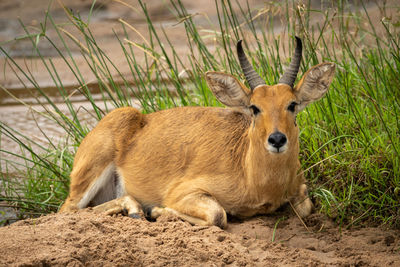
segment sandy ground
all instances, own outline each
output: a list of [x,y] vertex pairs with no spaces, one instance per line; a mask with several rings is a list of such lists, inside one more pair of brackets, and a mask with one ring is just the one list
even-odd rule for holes
[[[286,211],[270,216],[256,217],[243,222],[231,221],[225,231],[217,227],[193,226],[173,216],[164,215],[155,222],[150,222],[144,219],[134,219],[120,215],[112,216],[95,214],[91,211],[82,211],[77,213],[67,214],[54,214],[35,219],[25,220],[0,229],[0,266],[7,266],[217,266],[400,266],[400,243],[399,232],[374,228],[365,228],[357,230],[339,230],[335,225],[321,215],[313,214],[305,222],[308,226],[309,232],[297,218]],[[275,226],[278,220],[284,216],[286,217]]]

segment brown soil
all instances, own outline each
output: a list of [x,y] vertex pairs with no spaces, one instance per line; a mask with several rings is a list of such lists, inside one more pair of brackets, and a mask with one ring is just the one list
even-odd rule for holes
[[[313,214],[305,221],[310,232],[305,228],[298,218],[285,212],[270,216],[257,217],[241,222],[236,221],[230,222],[226,231],[215,227],[193,226],[172,216],[162,216],[155,222],[150,222],[143,219],[134,219],[119,215],[113,217],[86,211],[76,213],[68,214],[53,214],[36,219],[24,220],[0,229],[0,265],[25,266],[47,266],[51,265],[70,266],[112,266],[116,265],[143,266],[163,266],[167,265],[180,266],[247,266],[364,266],[400,266],[400,240],[398,231],[367,228],[356,230],[340,230],[320,214]],[[284,216],[289,219],[280,220],[275,229],[275,223]]]

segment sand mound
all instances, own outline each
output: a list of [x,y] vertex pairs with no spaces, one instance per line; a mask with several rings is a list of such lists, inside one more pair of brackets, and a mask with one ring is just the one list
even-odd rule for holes
[[399,266],[400,262],[399,246],[400,246],[399,232],[370,228],[349,231],[345,230],[340,234],[338,228],[318,214],[312,215],[306,222],[313,233],[309,233],[296,217],[288,215],[289,219],[280,221],[274,232],[275,223],[282,215],[257,217],[243,222],[230,222],[227,230],[222,230],[216,227],[193,226],[172,216],[162,216],[155,222],[121,216],[110,216],[95,214],[89,210],[76,213],[66,214],[53,214],[36,219],[25,220],[0,229],[0,265],[33,266],[61,265],[66,266],[104,266],[118,265],[141,266],[163,266],[167,265],[182,266],[198,265],[207,266],[254,266],[282,265],[293,266],[331,265],[374,266]]

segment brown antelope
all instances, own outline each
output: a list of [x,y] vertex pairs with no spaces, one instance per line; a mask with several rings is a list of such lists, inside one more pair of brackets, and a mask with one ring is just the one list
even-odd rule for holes
[[240,40],[237,45],[238,58],[250,89],[246,87],[234,76],[220,72],[207,72],[205,77],[210,88],[218,100],[229,108],[205,107],[182,107],[165,110],[145,115],[130,107],[116,109],[102,119],[98,124],[83,140],[76,154],[72,171],[69,197],[61,208],[61,212],[91,207],[95,210],[112,214],[124,211],[133,217],[143,216],[143,210],[150,211],[148,216],[155,218],[165,212],[173,213],[192,224],[207,225],[216,225],[223,228],[227,225],[227,213],[242,217],[269,213],[290,200],[299,216],[305,217],[311,213],[312,203],[308,197],[304,176],[300,173],[299,151],[299,131],[295,121],[297,113],[304,109],[306,105],[324,96],[334,76],[335,64],[323,63],[309,69],[297,85],[293,87],[300,65],[302,50],[301,40],[296,37],[297,44],[291,63],[277,85],[268,86],[251,66],[245,55]]

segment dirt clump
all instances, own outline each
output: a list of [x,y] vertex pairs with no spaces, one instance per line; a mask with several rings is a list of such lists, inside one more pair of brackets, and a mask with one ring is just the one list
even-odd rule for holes
[[199,265],[206,266],[269,266],[273,265],[288,266],[400,266],[400,244],[398,231],[373,228],[365,228],[357,230],[344,230],[340,233],[338,228],[323,216],[315,213],[307,221],[309,233],[296,216],[277,214],[273,216],[262,216],[243,221],[231,220],[226,231],[216,227],[193,226],[171,215],[163,215],[155,222],[150,222],[144,219],[134,219],[122,216],[111,216],[95,214],[91,211],[81,211],[76,213],[64,214],[53,214],[34,219],[24,220],[0,229],[0,265],[23,266],[43,266],[47,265],[72,266],[92,266],[96,265],[113,266],[123,265],[140,266],[164,266],[168,265],[181,266]]

